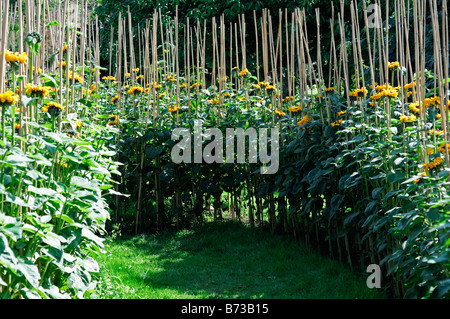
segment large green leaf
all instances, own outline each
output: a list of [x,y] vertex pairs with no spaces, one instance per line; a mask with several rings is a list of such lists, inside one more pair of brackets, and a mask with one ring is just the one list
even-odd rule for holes
[[23,276],[26,280],[32,287],[37,289],[39,286],[40,276],[39,271],[37,266],[27,259],[24,259],[23,257],[19,259],[19,261],[17,265],[17,272],[18,274]]
[[396,172],[387,175],[387,180],[391,183],[393,184],[405,179],[405,173],[401,172]]
[[47,188],[37,188],[31,185],[28,187],[28,191],[39,195],[48,196],[53,196],[57,193],[55,190]]
[[331,220],[334,216],[339,210],[341,206],[344,202],[345,198],[345,196],[340,194],[338,194],[334,196],[333,197],[331,200],[328,214],[326,216],[329,222],[331,221]]
[[71,184],[84,189],[88,189],[96,191],[100,190],[99,189],[98,182],[94,180],[89,180],[83,177],[75,176],[73,176],[71,180]]
[[14,272],[16,272],[18,268],[18,260],[11,248],[9,246],[8,240],[6,236],[2,233],[0,231],[0,264],[4,265]]
[[149,159],[153,159],[155,158],[163,152],[163,148],[162,146],[146,145],[145,148],[145,153]]

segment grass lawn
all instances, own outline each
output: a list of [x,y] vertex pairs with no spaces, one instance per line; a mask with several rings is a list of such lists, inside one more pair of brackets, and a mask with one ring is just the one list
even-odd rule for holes
[[209,223],[187,230],[150,235],[143,235],[116,239],[106,243],[107,254],[100,259],[100,298],[143,299],[163,299],[248,298],[263,298],[268,299],[287,298],[326,298],[330,299],[345,298],[384,298],[382,291],[366,288],[367,273],[356,273],[338,262],[321,256],[283,236],[275,235],[237,223],[225,222],[223,223]]

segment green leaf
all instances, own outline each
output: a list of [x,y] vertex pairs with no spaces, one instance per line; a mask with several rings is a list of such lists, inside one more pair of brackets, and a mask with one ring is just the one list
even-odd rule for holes
[[159,146],[147,145],[146,145],[145,149],[145,153],[148,157],[149,159],[153,159],[155,158],[163,152],[163,147],[158,145]]
[[88,272],[78,267],[69,275],[67,282],[68,287],[75,290],[77,294],[78,295],[82,295],[82,293],[88,289],[91,281],[91,277]]
[[58,213],[54,215],[56,216],[54,217],[56,217],[64,221],[70,225],[73,225],[74,224],[74,220],[65,214]]
[[19,166],[26,166],[26,162],[33,162],[34,160],[28,157],[21,155],[17,155],[13,154],[8,156],[7,161],[10,165],[11,164]]
[[437,298],[444,298],[449,293],[450,289],[450,278],[440,281],[439,283],[433,294],[435,294]]
[[338,194],[332,197],[330,204],[330,209],[328,215],[326,216],[329,222],[331,221],[331,220],[338,211],[340,207],[343,203],[345,198],[345,196],[340,194]]
[[380,195],[384,188],[385,187],[379,187],[375,189],[372,192],[372,197],[373,199],[377,199]]
[[53,21],[47,24],[46,27],[49,27],[55,25],[59,25],[59,21],[55,20],[56,21]]
[[37,188],[31,185],[28,187],[28,191],[40,195],[50,196],[54,196],[57,192],[51,189],[45,188]]
[[399,157],[394,160],[394,164],[397,166],[401,165],[405,160],[406,160],[408,159],[403,157]]
[[57,235],[49,231],[43,239],[43,243],[47,245],[47,249],[44,250],[44,253],[53,259],[58,266],[62,266],[63,256],[64,252],[61,245],[60,236]]
[[[12,250],[9,246],[7,237],[3,234],[0,231],[0,264],[3,264],[15,273],[17,270],[17,263],[18,261]],[[3,229],[1,228],[0,228],[1,231]]]
[[61,293],[59,288],[57,286],[53,285],[49,288],[41,288],[39,289],[49,297],[53,299],[70,299],[70,296],[66,293]]
[[398,182],[404,179],[405,177],[405,173],[401,172],[397,172],[387,175],[387,180],[391,183],[393,184]]
[[99,266],[97,262],[91,257],[87,256],[89,257],[87,257],[83,259],[79,259],[78,261],[83,267],[83,268],[89,272],[98,272],[99,270]]
[[24,276],[27,281],[32,287],[37,289],[39,286],[40,276],[39,271],[37,265],[34,264],[27,259],[21,259],[18,264],[17,266],[18,274]]
[[82,231],[82,237],[83,237],[90,240],[91,241],[97,244],[98,246],[103,247],[103,239],[94,234],[92,231],[87,228],[83,228]]
[[114,190],[110,188],[108,190],[109,194],[114,195],[121,196],[130,197],[130,194],[123,194]]
[[84,189],[88,189],[92,190],[97,191],[99,190],[98,183],[96,180],[90,181],[85,178],[77,176],[73,176],[70,183],[72,183],[70,184]]
[[[4,195],[6,195],[4,199],[8,202],[10,203],[24,207],[28,207],[31,205],[29,205],[23,200],[21,198],[14,195],[8,192],[5,192]],[[0,193],[2,193],[1,191],[0,189]]]
[[41,77],[49,80],[54,86],[55,87],[59,86],[58,85],[54,77],[51,76],[47,74],[41,73],[40,76]]
[[[24,75],[18,75],[16,79],[18,84],[22,82],[24,79],[25,81],[26,76]],[[22,97],[24,96],[23,94]]]
[[20,291],[22,295],[25,299],[42,299],[42,297],[36,290],[27,288],[23,288],[25,289],[21,289]]
[[19,221],[15,223],[11,223],[4,225],[1,231],[11,238],[12,240],[16,241],[16,242],[22,238],[23,233],[22,229],[23,225],[24,224],[20,222],[20,219],[17,220]]

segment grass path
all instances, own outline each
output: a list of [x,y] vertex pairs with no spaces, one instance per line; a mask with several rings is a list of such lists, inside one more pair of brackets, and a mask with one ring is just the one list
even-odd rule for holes
[[160,299],[249,298],[262,298],[269,299],[286,298],[326,298],[330,299],[345,298],[383,298],[382,292],[365,287],[367,274],[357,274],[345,266],[312,252],[283,236],[273,235],[244,225],[231,222],[219,223],[210,223],[187,230],[177,232],[121,238],[107,243],[106,247],[108,254],[100,259],[101,271],[100,298],[111,298],[132,299],[137,298]]

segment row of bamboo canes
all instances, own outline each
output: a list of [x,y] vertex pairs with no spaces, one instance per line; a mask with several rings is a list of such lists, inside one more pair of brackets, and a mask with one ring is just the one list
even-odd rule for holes
[[[255,10],[253,15],[256,44],[256,73],[257,81],[270,81],[282,91],[287,86],[287,96],[298,95],[303,98],[310,98],[317,94],[312,87],[335,86],[338,92],[344,92],[349,104],[352,87],[358,88],[369,83],[374,87],[377,77],[382,84],[390,81],[388,62],[393,58],[405,67],[404,71],[398,70],[396,76],[399,85],[409,84],[416,76],[417,88],[413,86],[415,102],[425,99],[425,48],[431,39],[427,39],[425,27],[427,16],[431,16],[433,37],[435,86],[445,85],[440,92],[441,101],[448,101],[446,94],[449,83],[443,81],[448,78],[448,18],[446,1],[442,1],[442,8],[437,8],[437,1],[429,0],[429,7],[426,0],[412,2],[413,9],[412,24],[410,20],[410,1],[394,1],[395,9],[393,15],[389,11],[389,1],[386,2],[385,22],[395,21],[395,28],[370,27],[365,1],[361,9],[355,0],[350,3],[351,39],[346,39],[345,24],[345,6],[342,0],[336,19],[333,1],[330,22],[331,41],[328,62],[328,84],[324,81],[321,37],[317,36],[316,50],[317,54],[316,61],[310,55],[310,43],[304,10],[297,9],[293,12],[279,10],[277,34],[269,10],[263,10],[259,22]],[[193,27],[189,18],[185,19],[183,40],[179,42],[178,14],[171,23],[163,25],[160,11],[155,11],[142,30],[135,31],[132,24],[132,14],[128,8],[127,16],[118,15],[118,39],[114,39],[114,27],[111,23],[108,73],[116,76],[120,93],[123,76],[138,67],[143,71],[145,84],[165,78],[170,74],[176,75],[177,84],[172,92],[177,104],[180,100],[179,82],[181,74],[189,85],[194,80],[202,86],[196,86],[195,93],[207,86],[206,71],[210,67],[211,81],[215,91],[218,78],[219,114],[223,103],[223,91],[228,81],[233,83],[233,66],[241,70],[247,68],[246,38],[249,34],[245,14],[239,15],[238,23],[229,23],[229,37],[223,14],[218,22],[214,16],[211,22],[212,39],[206,39],[208,22],[197,20]],[[36,69],[30,78],[35,82],[39,80],[37,68],[41,68],[44,73],[56,74],[58,69],[60,78],[66,77],[65,97],[63,94],[63,80],[59,84],[59,102],[66,105],[66,116],[74,103],[74,88],[70,87],[69,72],[63,73],[63,68],[56,69],[57,62],[62,63],[63,54],[59,54],[52,64],[48,63],[48,57],[68,44],[65,60],[72,61],[71,71],[75,74],[77,65],[84,66],[86,57],[92,65],[100,66],[100,27],[98,18],[88,16],[88,0],[62,1],[52,8],[48,0],[28,0],[18,1],[10,8],[9,1],[3,1],[2,19],[1,50],[9,49],[32,54],[24,42],[24,35],[36,30],[42,37],[42,48],[32,62]],[[0,68],[0,92],[5,90],[6,63],[1,55]],[[206,65],[206,46],[212,40],[213,66]],[[389,32],[395,33],[395,56],[389,56]],[[350,83],[351,75],[347,68],[352,52],[356,83]],[[317,34],[322,32],[320,11],[316,8]],[[321,114],[323,121],[331,122],[331,113],[327,102],[326,115]],[[337,48],[335,29],[336,21],[339,27],[340,44]],[[371,78],[367,80],[363,64],[368,62]],[[159,59],[163,61],[163,73],[156,72]],[[357,12],[363,8],[364,24],[360,23]],[[365,40],[369,52],[361,52],[361,43]],[[95,71],[93,81],[98,86],[100,75]],[[361,38],[361,25],[365,26],[366,40]],[[444,115],[442,128],[448,132],[447,120]],[[180,72],[180,52],[184,52],[183,65]],[[22,65],[19,74],[26,74],[30,71]],[[153,118],[159,113],[155,103],[153,111]],[[382,16],[378,15],[375,22],[382,24]],[[387,115],[391,116],[390,105],[386,105]],[[85,68],[80,68],[81,77],[86,74]],[[45,26],[52,21],[58,21],[57,25]],[[367,62],[362,59],[365,53],[370,57]],[[131,85],[135,83],[135,75],[131,74]],[[281,108],[281,99],[276,99],[276,105]],[[241,88],[243,84],[239,78],[237,89]],[[406,102],[402,92],[402,108]],[[15,32],[14,25],[19,25],[19,31]],[[285,27],[285,40],[281,35]],[[225,61],[227,48],[229,61]],[[324,96],[319,94],[319,103]],[[441,22],[437,17],[441,11]],[[375,3],[381,8],[380,0]],[[412,28],[414,38],[410,39]],[[378,65],[374,64],[378,55]],[[192,92],[188,86],[188,96]],[[413,40],[414,48],[409,44]],[[420,116],[424,121],[424,112]]]

